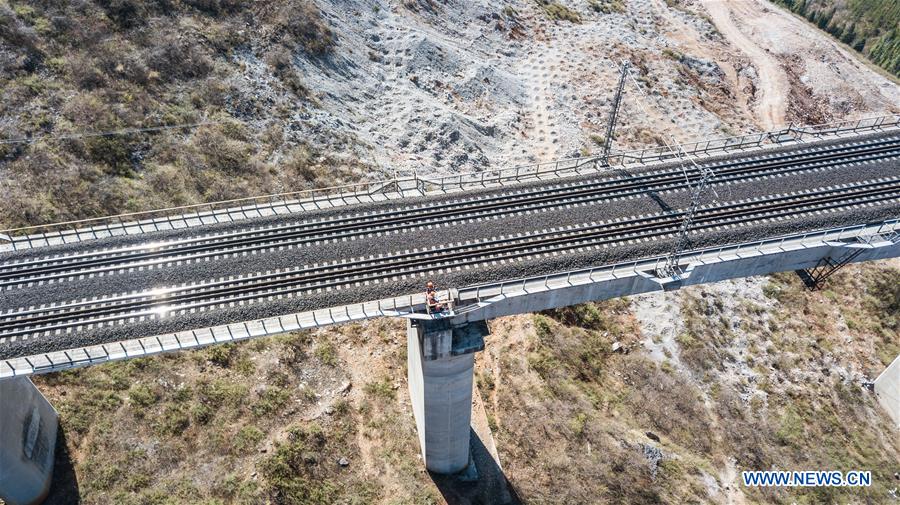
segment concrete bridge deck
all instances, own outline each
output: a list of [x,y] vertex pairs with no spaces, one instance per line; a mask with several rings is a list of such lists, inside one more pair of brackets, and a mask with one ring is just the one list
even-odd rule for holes
[[[128,236],[114,236],[64,245],[0,253],[0,359],[7,360],[206,328],[350,306],[419,292],[426,276],[444,287],[464,288],[472,285],[557,274],[660,257],[670,251],[689,200],[690,183],[700,176],[693,163],[668,162],[632,170],[611,169],[584,175],[457,193],[367,203]],[[900,215],[900,132],[890,131],[703,159],[698,162],[716,172],[688,245],[691,250],[740,244],[816,231],[888,221]]]
[[[485,319],[724,279],[900,256],[900,131],[889,129],[875,133],[627,170],[598,166],[563,177],[428,195],[416,180],[413,198],[397,183],[378,197],[307,209],[302,203],[285,203],[286,214],[271,213],[206,223],[203,216],[162,220],[170,227],[125,224],[29,237],[24,241],[0,236],[8,246],[0,255],[0,385],[7,408],[0,409],[0,432],[8,435],[0,451],[0,465],[14,471],[0,472],[0,496],[18,503],[38,502],[48,486],[58,416],[28,380],[28,375],[376,317],[408,317],[408,382],[423,460],[428,469],[437,473],[472,472],[469,443],[474,354],[484,348]],[[425,315],[420,289],[425,277],[452,288],[445,295],[455,300],[454,312],[437,317]],[[877,396],[896,417],[892,393],[898,374],[897,362],[874,383]],[[662,269],[688,215],[694,223],[674,270]],[[707,170],[715,174],[695,214],[690,192]]]

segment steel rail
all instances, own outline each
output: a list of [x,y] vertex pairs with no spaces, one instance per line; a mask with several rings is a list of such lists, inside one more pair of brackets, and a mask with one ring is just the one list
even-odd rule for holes
[[[242,231],[214,236],[207,236],[156,243],[144,244],[114,249],[109,249],[70,255],[48,257],[12,263],[0,266],[0,273],[4,269],[14,269],[21,266],[48,262],[54,260],[67,260],[95,256],[99,254],[113,254],[138,250],[156,250],[160,248],[195,243],[205,243],[222,238],[239,237],[248,233],[259,233],[270,234],[275,231],[295,229],[299,225],[319,224],[327,221],[312,221],[259,229]],[[405,207],[399,211],[394,210],[386,212],[328,220],[328,222],[360,222],[364,216],[366,224],[371,223],[373,217],[392,217],[403,211],[412,212],[424,209],[443,211],[473,202],[507,201],[511,197],[527,197],[545,194],[549,191],[565,192],[570,190],[594,187],[600,182],[609,182],[604,180],[565,186],[472,199],[461,202],[457,200],[449,203],[437,204],[426,207]],[[848,149],[865,149],[875,146],[900,145],[900,136],[892,139],[884,139],[864,144],[834,146],[806,153],[786,153],[781,156],[772,157],[761,160],[738,160],[711,165],[720,168],[754,164],[760,161],[774,161],[813,156],[830,153],[840,153],[845,157],[869,153],[877,151],[848,152]],[[684,172],[675,170],[664,172],[655,172],[633,175],[630,182],[658,179],[662,176],[674,176],[665,180],[676,180],[675,176],[682,177]],[[753,165],[755,169],[770,168],[774,165]],[[801,160],[807,162],[820,160],[816,159]],[[697,171],[692,169],[691,174]]]
[[[592,165],[594,171],[609,165],[599,165],[600,156],[557,160],[448,176],[433,180],[419,178],[414,171],[399,178],[363,182],[330,188],[313,189],[145,211],[134,212],[110,216],[28,226],[0,231],[0,243],[6,242],[12,245],[12,250],[18,250],[17,244],[27,243],[26,250],[42,246],[41,240],[49,246],[52,239],[58,239],[62,244],[101,238],[98,234],[108,233],[112,236],[133,234],[127,229],[136,228],[136,233],[145,233],[145,227],[160,231],[159,224],[172,225],[175,221],[190,227],[187,220],[199,220],[201,225],[206,217],[220,223],[220,218],[233,223],[237,214],[244,219],[249,217],[246,213],[273,212],[278,208],[288,209],[290,205],[320,207],[319,202],[346,202],[347,198],[374,201],[371,197],[385,188],[413,182],[419,190],[430,186],[441,192],[468,187],[483,187],[487,184],[519,183],[528,180],[542,180],[545,174],[558,178],[560,174],[581,173],[581,167]],[[707,156],[717,153],[734,153],[762,147],[766,144],[777,146],[804,141],[803,136],[811,136],[816,140],[845,135],[859,135],[869,132],[885,132],[900,128],[900,114],[887,115],[804,127],[794,127],[734,137],[709,139],[670,146],[662,153],[658,147],[611,153],[620,158],[619,164],[624,165],[629,158],[642,163],[662,162],[675,157],[677,152],[685,152],[691,155]],[[172,216],[176,211],[191,212]],[[72,228],[85,224],[88,228]],[[241,205],[227,209],[226,205]]]
[[[350,276],[368,274],[380,279],[479,262],[515,259],[524,256],[602,245],[597,239],[614,239],[607,242],[650,238],[672,233],[672,226],[679,222],[678,212],[665,215],[650,216],[612,223],[600,230],[589,228],[563,232],[551,231],[512,240],[502,238],[489,241],[441,248],[442,252],[426,265],[421,267],[421,251],[400,254],[390,257],[364,259],[360,262],[319,266],[297,271],[211,283],[205,286],[185,286],[159,296],[146,293],[111,299],[9,313],[0,316],[0,336],[10,336],[99,323],[114,320],[132,319],[165,313],[179,312],[203,306],[217,305],[314,289],[318,290],[346,284],[374,280]],[[889,181],[877,181],[851,187],[835,188],[707,208],[697,215],[698,229],[745,223],[749,220],[767,219],[895,199],[900,188],[900,178]],[[140,309],[144,306],[157,307],[151,310],[128,313],[123,310]],[[71,322],[72,316],[95,317],[89,320]],[[195,305],[175,305],[192,301]],[[412,268],[405,271],[396,271],[400,267]],[[386,266],[393,267],[389,273],[385,273]],[[97,315],[109,317],[97,320]],[[244,286],[248,281],[257,283]]]
[[[36,282],[131,268],[146,267],[178,261],[187,261],[275,247],[292,246],[310,242],[399,230],[419,223],[419,210],[435,211],[437,222],[451,222],[461,219],[492,217],[524,210],[523,205],[532,210],[582,202],[629,196],[650,191],[665,191],[687,186],[698,174],[692,168],[686,182],[682,171],[637,175],[631,178],[613,181],[603,180],[569,186],[490,197],[462,202],[453,202],[427,207],[409,208],[363,216],[343,217],[328,221],[284,225],[278,227],[237,232],[213,237],[200,237],[157,246],[143,244],[132,247],[37,259],[0,266],[0,288]],[[791,156],[807,155],[798,167],[796,161],[789,163],[781,157],[756,161],[768,162],[761,164],[744,161],[720,165],[717,175],[717,184],[758,176],[764,171],[767,176],[818,169],[820,164],[852,157],[852,162],[869,161],[900,153],[900,137],[868,144],[833,149]]]
[[[845,196],[846,190],[864,190],[868,188],[876,188],[883,192],[891,192],[894,188],[877,188],[884,184],[882,181],[874,181],[842,186],[838,188],[826,188],[793,195],[775,195],[761,199],[733,202],[714,207],[706,206],[704,210],[708,213],[713,212],[715,217],[725,211],[736,208],[752,209],[763,204],[767,205],[771,208],[771,202],[787,202],[781,205],[794,205],[799,198],[813,197],[841,192],[840,196]],[[682,215],[684,211],[677,211],[664,214],[651,215],[611,222],[608,226],[617,227],[630,226],[636,223],[642,223],[662,219],[676,219]],[[167,293],[153,291],[155,293],[148,294],[126,295],[119,297],[102,299],[103,302],[137,298],[145,298],[149,296],[160,296]],[[472,243],[473,247],[480,247],[484,244],[501,244],[510,242],[504,239],[481,241]],[[184,291],[190,291],[215,285],[215,281],[202,285],[190,285],[180,288]],[[539,232],[524,236],[530,238],[539,237],[556,234],[555,230],[550,232]],[[22,311],[17,311],[16,315],[60,308],[56,306],[45,309],[38,309]],[[77,303],[68,306],[85,305],[97,305],[98,301],[86,301]],[[411,256],[416,253],[399,253],[391,257],[402,257]],[[0,320],[11,313],[0,314]],[[436,246],[435,249],[442,249],[446,246]],[[233,281],[229,280],[221,283],[226,284]],[[331,264],[341,264],[335,262]]]

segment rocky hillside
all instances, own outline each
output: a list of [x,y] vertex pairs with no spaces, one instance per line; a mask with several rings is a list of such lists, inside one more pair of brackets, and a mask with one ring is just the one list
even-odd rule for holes
[[[0,0],[0,138],[26,141],[0,143],[0,228],[339,183],[404,171],[447,174],[594,152],[601,143],[618,61],[628,58],[636,72],[627,92],[616,147],[635,147],[900,111],[900,88],[813,27],[764,1],[668,0],[465,1],[461,0],[273,0],[246,2],[222,0],[90,0],[63,2]],[[884,413],[864,386],[900,351],[900,264],[895,261],[850,268],[821,292],[807,293],[791,275],[734,282],[492,321],[492,334],[477,364],[479,399],[509,490],[432,478],[421,468],[406,387],[404,328],[397,322],[381,321],[84,369],[35,379],[61,413],[62,441],[51,503],[170,503],[492,503],[500,496],[534,503],[895,503],[900,445]],[[741,469],[871,469],[875,483],[868,489],[754,490],[738,484]],[[163,125],[191,125],[156,131],[135,130]]]
[[[630,59],[639,87],[628,87],[617,147],[638,147],[781,126],[789,122],[810,123],[899,110],[898,86],[864,68],[815,30],[761,4],[687,0],[461,2],[457,0],[349,1],[276,0],[250,3],[221,0],[87,0],[78,2],[0,1],[0,193],[9,204],[0,208],[0,226],[15,226],[297,189],[404,171],[455,172],[547,160],[590,152],[601,144],[618,62]],[[198,124],[202,125],[146,132],[133,129]],[[128,134],[91,136],[99,132],[124,132]]]
[[[843,274],[823,293],[808,294],[793,274],[692,288],[676,294],[642,296],[495,322],[478,375],[506,472],[521,495],[539,502],[578,503],[890,503],[897,499],[900,445],[895,428],[862,383],[872,380],[900,351],[898,330],[900,271],[895,264],[855,268]],[[740,471],[750,469],[791,469],[796,468],[870,468],[877,484],[867,489],[749,489],[738,483]]]

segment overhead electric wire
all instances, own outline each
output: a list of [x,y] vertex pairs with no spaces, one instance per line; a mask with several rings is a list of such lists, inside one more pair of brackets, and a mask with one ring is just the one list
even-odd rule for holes
[[[397,251],[383,255],[354,257],[347,260],[304,266],[283,271],[261,271],[245,277],[212,279],[201,283],[176,285],[91,299],[75,299],[57,305],[26,307],[0,314],[0,337],[34,335],[57,330],[80,331],[82,326],[115,321],[142,321],[148,317],[160,319],[190,311],[265,300],[273,297],[292,296],[345,288],[362,283],[371,283],[448,268],[477,267],[500,261],[515,261],[574,252],[585,248],[665,237],[677,232],[682,213],[646,215],[615,222],[599,228],[589,224],[561,229],[543,230],[523,235],[492,237],[488,239],[442,246],[438,256],[424,258],[420,251]],[[828,212],[832,210],[897,200],[900,178],[870,180],[840,187],[823,188],[799,193],[772,195],[764,199],[751,199],[722,205],[705,207],[697,214],[697,225],[705,230],[713,230],[724,226],[747,225],[773,219],[796,217],[813,212]]]
[[[278,242],[282,245],[299,245],[324,239],[357,237],[371,233],[414,229],[421,225],[419,212],[426,207],[436,213],[430,224],[451,223],[461,220],[512,215],[524,211],[531,212],[640,194],[647,191],[668,191],[684,187],[679,174],[674,170],[632,176],[625,179],[597,179],[549,189],[531,189],[527,191],[471,198],[438,204],[414,205],[402,209],[320,221],[300,221],[273,228],[253,229],[219,235],[210,235],[173,242],[156,242],[151,246],[129,246],[117,249],[102,249],[73,255],[51,256],[20,262],[13,262],[0,266],[0,290],[33,282],[66,278],[74,275],[118,271],[124,268],[145,267],[175,261],[187,261],[192,258],[211,257],[243,251],[268,249]],[[749,178],[768,177],[819,169],[848,160],[874,160],[900,154],[900,137],[892,140],[826,149],[799,155],[785,155],[749,162],[729,162],[716,165],[717,183],[725,184]],[[688,177],[695,179],[702,177],[701,172],[692,170]],[[685,184],[690,188],[692,179]]]

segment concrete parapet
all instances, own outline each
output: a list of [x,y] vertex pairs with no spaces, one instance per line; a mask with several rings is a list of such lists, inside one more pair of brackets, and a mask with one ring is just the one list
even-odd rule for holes
[[53,468],[58,422],[58,415],[51,405],[37,389],[28,377],[0,381],[0,498],[9,505],[30,505],[42,502],[49,490]]
[[900,356],[897,356],[894,360],[876,379],[874,383],[874,389],[879,402],[885,409],[895,423],[898,429],[900,429]]
[[488,333],[487,324],[483,321],[451,327],[449,320],[408,320],[408,383],[423,459],[428,470],[440,474],[454,473],[465,469],[469,462],[469,447],[474,361],[474,353],[484,349],[484,336]]

